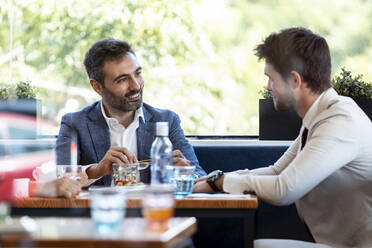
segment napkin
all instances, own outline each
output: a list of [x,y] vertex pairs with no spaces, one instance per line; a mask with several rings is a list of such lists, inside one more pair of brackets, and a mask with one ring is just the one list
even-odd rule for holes
[[199,193],[194,193],[184,197],[187,198],[191,198],[195,199],[200,198],[220,199],[249,199],[253,197],[249,194],[242,195],[230,194],[217,194]]

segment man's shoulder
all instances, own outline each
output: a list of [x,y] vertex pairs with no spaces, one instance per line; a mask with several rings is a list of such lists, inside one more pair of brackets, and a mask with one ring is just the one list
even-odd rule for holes
[[353,99],[349,97],[341,96],[337,95],[339,96],[331,98],[327,101],[325,107],[326,107],[324,111],[321,112],[325,114],[325,115],[334,116],[346,116],[350,117],[362,114],[363,112]]
[[368,117],[360,107],[356,103],[352,98],[346,97],[337,95],[337,96],[325,100],[324,103],[323,110],[319,111],[315,119],[314,124],[319,123],[328,123],[328,125],[332,125],[338,133],[341,128],[348,129],[348,134],[356,133],[360,134],[365,129],[371,129],[372,125]]
[[73,119],[77,120],[82,121],[82,118],[85,118],[90,113],[98,107],[97,105],[101,102],[97,101],[92,104],[87,106],[80,110],[75,112],[70,112],[66,114],[61,118],[64,119]]

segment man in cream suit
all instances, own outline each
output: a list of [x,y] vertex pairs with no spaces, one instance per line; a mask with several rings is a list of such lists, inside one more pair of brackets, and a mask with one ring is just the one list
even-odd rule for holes
[[[224,174],[218,171],[199,179],[194,188],[195,191],[221,190],[233,194],[255,193],[260,198],[273,204],[286,205],[295,202],[300,215],[308,227],[316,242],[336,247],[372,247],[372,122],[352,99],[338,95],[331,85],[331,62],[329,48],[324,38],[304,28],[290,28],[270,35],[255,50],[259,59],[265,59],[265,73],[268,77],[268,90],[272,92],[275,109],[282,112],[293,108],[303,120],[302,128],[298,137],[281,158],[273,165],[253,170],[242,170]],[[291,247],[314,247],[303,242],[272,240],[259,240],[255,242],[255,247]]]
[[[89,179],[99,179],[95,184],[111,185],[112,163],[126,164],[136,162],[140,160],[150,159],[150,149],[156,135],[155,122],[169,122],[169,138],[173,145],[174,151],[174,165],[196,165],[195,173],[196,177],[207,175],[199,165],[192,146],[188,142],[180,125],[180,120],[177,114],[169,110],[158,109],[142,102],[144,83],[142,75],[142,68],[133,50],[127,42],[113,39],[105,39],[95,43],[86,54],[84,63],[92,87],[103,99],[94,103],[77,112],[64,115],[61,122],[61,126],[57,141],[57,164],[70,164],[70,145],[73,140],[77,145],[77,164],[86,166],[85,172]],[[141,172],[141,180],[146,183],[150,183],[150,168]]]

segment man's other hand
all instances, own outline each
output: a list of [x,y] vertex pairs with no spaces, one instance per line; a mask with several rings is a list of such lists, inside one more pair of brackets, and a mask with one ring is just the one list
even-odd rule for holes
[[205,176],[200,178],[199,178],[194,181],[193,192],[214,192],[214,191],[209,185],[206,181],[207,177]]
[[79,181],[74,180],[67,177],[63,177],[49,182],[41,183],[35,182],[33,187],[35,187],[35,189],[31,196],[42,197],[57,197],[62,196],[67,198],[71,198],[76,196],[80,193],[81,189],[81,186]]
[[192,163],[190,161],[186,159],[180,150],[174,150],[173,153],[173,164],[177,166],[188,166]]
[[79,181],[74,180],[67,177],[64,177],[60,178],[55,181],[56,183],[55,188],[56,186],[56,192],[58,197],[61,196],[68,198],[71,198],[76,196],[80,193],[81,189],[81,186]]
[[[215,192],[207,182],[207,176],[205,176],[195,180],[194,183],[193,192]],[[214,182],[215,186],[220,190],[218,191],[222,191],[224,180],[224,175],[221,176],[221,177]]]
[[110,147],[110,148],[106,153],[104,157],[99,163],[98,165],[89,167],[86,171],[87,176],[88,175],[89,179],[93,179],[101,177],[107,175],[112,174],[112,164],[119,164],[121,165],[133,163],[137,163],[138,161],[135,155],[128,150],[127,148],[123,147]]

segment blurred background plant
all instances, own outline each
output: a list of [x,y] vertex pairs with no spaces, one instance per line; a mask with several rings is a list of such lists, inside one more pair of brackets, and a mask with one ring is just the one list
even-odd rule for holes
[[0,99],[16,98],[21,99],[32,99],[36,98],[36,95],[37,91],[36,87],[32,86],[30,81],[21,81],[16,84],[10,84],[4,85],[6,84],[0,84]]
[[91,88],[82,62],[86,51],[96,41],[108,37],[126,40],[132,43],[141,63],[146,84],[143,99],[155,107],[171,109],[179,113],[186,134],[225,135],[258,135],[258,107],[259,91],[267,78],[263,73],[264,62],[258,63],[253,51],[254,47],[272,32],[288,27],[301,26],[309,28],[325,37],[329,43],[332,55],[332,72],[339,71],[342,64],[357,74],[364,74],[367,81],[372,81],[372,32],[365,32],[372,29],[372,3],[364,0],[313,0],[309,1],[287,0],[171,0],[87,0],[83,1],[69,0],[64,1],[50,0],[2,0],[0,7],[0,75],[9,83],[26,79],[39,88],[38,95],[42,100],[42,118],[54,123],[55,127],[51,134],[57,135],[62,114],[79,109],[100,98]]
[[9,86],[0,84],[0,99],[7,99],[9,96],[9,92],[8,87]]
[[332,85],[339,95],[347,96],[353,98],[372,99],[372,83],[368,83],[363,80],[363,75],[361,74],[354,76],[353,77],[352,72],[347,70],[343,67],[341,70],[340,74],[335,76],[332,80]]
[[270,92],[267,88],[267,86],[264,86],[259,92],[259,93],[261,97],[261,98],[265,99],[269,99],[273,97],[272,96],[271,90]]
[[16,96],[21,99],[31,99],[36,97],[36,91],[35,87],[31,86],[31,82],[29,81],[21,81],[16,85],[15,90]]

